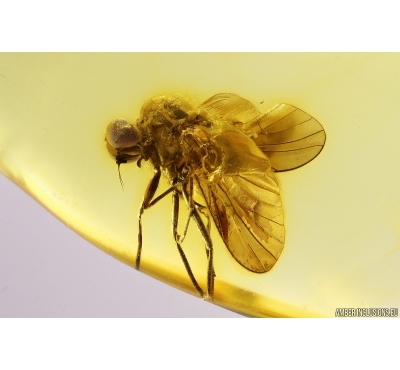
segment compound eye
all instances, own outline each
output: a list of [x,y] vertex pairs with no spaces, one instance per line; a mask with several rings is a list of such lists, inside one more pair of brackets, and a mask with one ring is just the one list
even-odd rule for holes
[[116,149],[123,149],[132,147],[136,145],[140,144],[141,136],[139,131],[132,124],[128,122],[124,119],[117,119],[112,122],[108,124],[106,131],[106,139],[110,146]]

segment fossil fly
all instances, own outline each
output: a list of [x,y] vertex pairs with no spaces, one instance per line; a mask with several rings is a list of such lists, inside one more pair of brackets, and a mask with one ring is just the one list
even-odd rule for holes
[[[201,297],[212,300],[214,288],[213,244],[210,234],[210,224],[205,221],[210,215],[224,243],[236,261],[246,269],[255,273],[265,273],[274,266],[282,251],[285,239],[284,218],[279,185],[274,172],[293,170],[308,163],[319,154],[325,143],[325,131],[318,121],[300,109],[288,104],[279,104],[265,114],[261,114],[252,103],[234,94],[222,93],[213,96],[198,106],[194,106],[180,95],[164,95],[150,99],[143,105],[139,119],[133,124],[123,119],[117,119],[108,125],[106,131],[107,148],[119,167],[122,163],[135,162],[140,167],[142,161],[148,161],[154,169],[154,174],[146,189],[138,216],[138,245],[135,268],[140,269],[142,246],[142,216],[144,211],[169,194],[172,194],[172,227],[173,237],[189,278]],[[191,219],[195,223],[204,241],[208,263],[206,294],[196,280],[182,246]],[[181,236],[177,232],[180,201],[185,203],[188,210],[188,218]],[[165,192],[155,197],[161,175],[166,177],[170,186]],[[202,202],[196,200],[194,194],[200,194]]]

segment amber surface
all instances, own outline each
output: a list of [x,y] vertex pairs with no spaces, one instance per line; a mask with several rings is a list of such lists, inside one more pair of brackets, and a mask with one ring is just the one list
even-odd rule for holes
[[[398,144],[400,115],[398,104],[400,80],[400,54],[147,54],[56,54],[0,54],[0,170],[78,233],[111,255],[132,266],[135,262],[137,243],[137,213],[147,184],[152,175],[151,168],[144,164],[140,170],[133,164],[120,166],[125,188],[122,192],[115,163],[107,152],[104,137],[106,124],[119,116],[134,121],[147,98],[164,93],[181,93],[204,101],[219,92],[235,93],[250,100],[263,114],[280,102],[294,105],[316,118],[323,126],[327,134],[326,146],[317,158],[301,168],[276,174],[281,188],[286,230],[285,246],[276,265],[267,273],[255,274],[236,263],[213,226],[211,235],[215,245],[214,265],[217,275],[215,282],[215,303],[250,316],[286,316],[305,317],[334,316],[337,307],[398,307],[400,301],[399,270],[400,179],[396,170],[400,149]],[[180,289],[196,294],[179,257],[171,233],[171,201],[167,197],[143,215],[143,238],[142,271]],[[205,285],[207,262],[203,242],[192,222],[184,243],[185,253],[200,284]],[[160,191],[167,188],[167,182],[162,181]]]

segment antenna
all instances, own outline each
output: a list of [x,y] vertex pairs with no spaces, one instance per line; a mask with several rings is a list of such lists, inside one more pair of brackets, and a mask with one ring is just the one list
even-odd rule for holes
[[119,178],[122,189],[124,190],[124,184],[121,176],[120,167],[120,163],[117,162],[118,168]]

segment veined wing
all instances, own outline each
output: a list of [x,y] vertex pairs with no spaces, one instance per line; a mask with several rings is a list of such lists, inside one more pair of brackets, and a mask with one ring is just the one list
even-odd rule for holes
[[233,128],[229,130],[225,130],[213,137],[213,141],[224,152],[220,167],[214,176],[207,178],[201,176],[196,176],[197,183],[203,195],[218,230],[227,247],[235,259],[243,266],[251,271],[260,273],[268,271],[273,267],[280,255],[284,245],[284,218],[279,186],[268,159],[257,147],[251,139],[238,130]]
[[208,112],[213,119],[218,118],[236,126],[237,128],[241,129],[241,125],[247,122],[253,121],[262,115],[253,104],[247,100],[240,97],[234,94],[228,93],[219,93],[206,100],[200,107]]
[[250,135],[260,149],[268,156],[275,171],[285,171],[294,169],[302,166],[306,164],[316,157],[320,152],[325,144],[326,136],[324,129],[317,120],[305,112],[289,104],[279,104],[256,120],[252,122],[248,122],[243,129],[246,133]]
[[284,230],[283,211],[278,188],[271,170],[270,174],[249,172],[230,176],[224,176],[217,182],[212,182],[202,179],[198,179],[198,184],[204,197],[217,228],[228,249],[236,260],[243,266],[251,271],[261,273],[269,271],[274,265],[279,257],[284,246]]
[[279,104],[263,116],[251,102],[236,95],[227,93],[215,94],[200,106],[208,110],[214,118],[216,117],[232,124],[254,140],[259,147],[268,157],[275,171],[285,171],[294,169],[302,166],[314,159],[321,151],[325,143],[326,137],[324,129],[317,120],[303,111],[289,104]]

